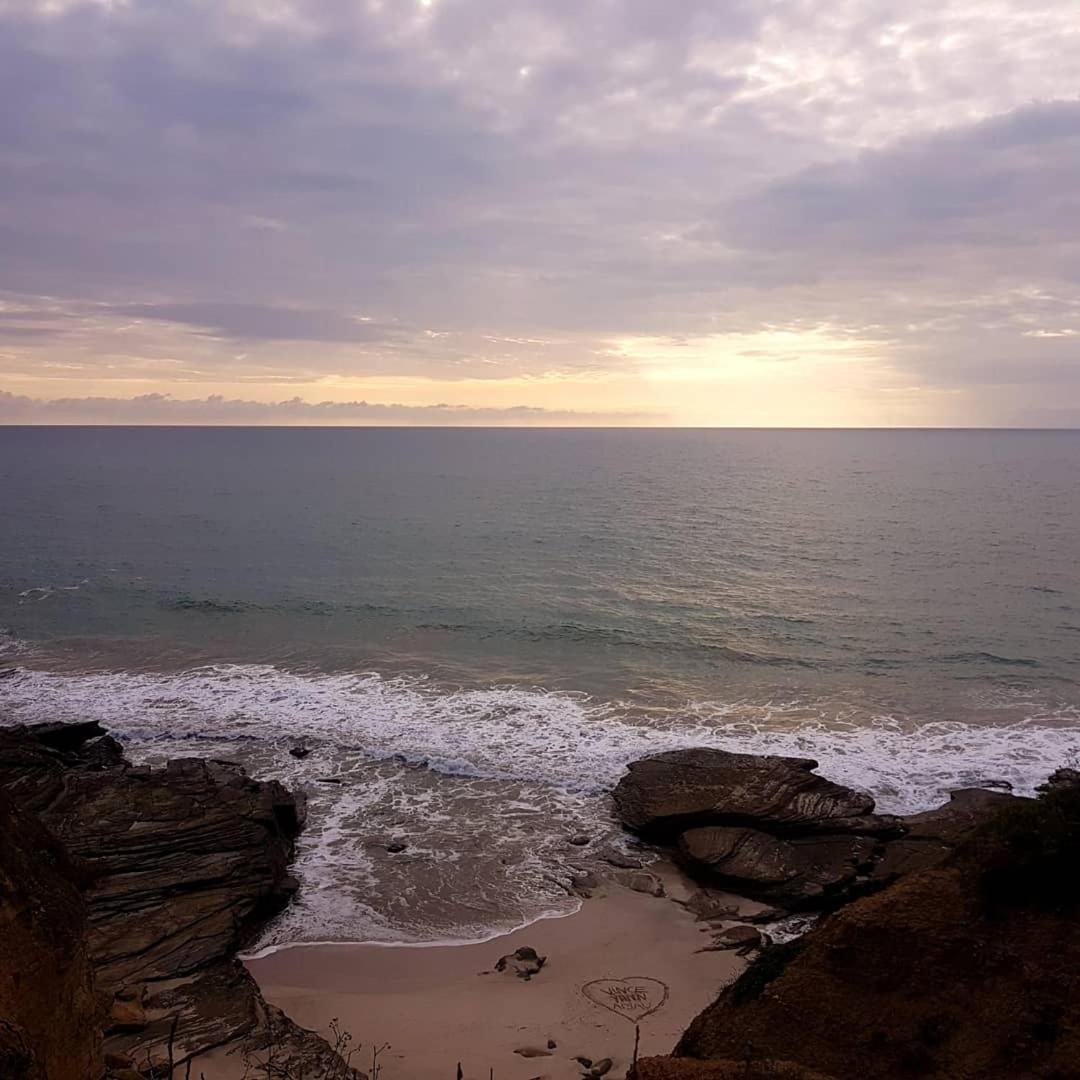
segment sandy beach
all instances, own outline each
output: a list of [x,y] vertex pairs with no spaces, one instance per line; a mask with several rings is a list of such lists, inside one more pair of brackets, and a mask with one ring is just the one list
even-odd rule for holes
[[[286,949],[247,962],[268,1001],[282,1008],[297,1023],[325,1034],[334,1018],[364,1046],[352,1063],[370,1071],[372,1045],[391,1044],[379,1057],[383,1080],[449,1080],[460,1061],[466,1078],[484,1080],[490,1075],[507,1080],[578,1080],[584,1071],[575,1058],[612,1059],[611,1077],[623,1077],[633,1052],[634,1022],[592,1001],[582,989],[594,980],[644,978],[654,994],[668,993],[660,1008],[641,1022],[641,1055],[667,1053],[688,1024],[745,965],[733,952],[698,952],[709,941],[708,928],[674,900],[687,895],[687,885],[668,867],[661,872],[669,896],[660,899],[608,883],[571,916],[542,920],[514,933],[481,944],[423,947],[391,947],[360,945],[314,945]],[[541,971],[528,981],[493,969],[500,957],[527,946],[548,958]],[[207,1080],[233,1080],[244,1072],[236,1054],[219,1051],[196,1064]],[[592,990],[593,997],[610,1000],[609,983]],[[539,1052],[525,1057],[518,1050]]]

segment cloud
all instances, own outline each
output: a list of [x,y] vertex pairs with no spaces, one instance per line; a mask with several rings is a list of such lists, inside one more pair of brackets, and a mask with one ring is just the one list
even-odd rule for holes
[[1024,273],[1053,267],[1063,244],[1080,244],[1080,194],[1074,181],[1080,170],[1080,103],[1080,99],[1024,107],[1006,115],[943,132],[908,139],[840,163],[812,167],[771,184],[724,207],[721,222],[707,233],[738,247],[840,259],[855,255],[863,266],[868,257],[920,253],[930,257],[949,247],[982,253],[988,248],[1031,248],[1030,254],[1045,266],[1027,265]]
[[966,387],[964,417],[997,415],[990,395],[1030,384],[1046,406],[1077,387],[1074,301],[1080,269],[1075,57],[1080,46],[1075,0],[908,0],[900,13],[892,0],[687,0],[661,7],[652,0],[364,0],[229,0],[125,0],[0,0],[0,126],[0,281],[12,308],[0,314],[0,372],[48,399],[67,370],[111,398],[108,381],[128,377],[182,394],[181,384],[262,381],[261,397],[279,382],[392,375],[438,381],[544,379],[622,367],[630,380],[637,368],[610,343],[624,338],[813,332],[823,326],[882,342],[896,377],[938,388]]
[[389,328],[377,325],[362,316],[351,316],[332,311],[263,306],[255,304],[201,303],[113,305],[107,308],[106,313],[141,320],[155,320],[195,327],[201,333],[240,340],[259,341],[367,342],[384,340],[394,334]]
[[308,402],[298,397],[274,402],[262,402],[212,395],[202,399],[184,399],[156,392],[128,398],[100,397],[37,399],[0,390],[0,424],[254,425],[407,425],[426,426],[457,425],[591,425],[621,424],[657,420],[657,413],[592,412],[548,409],[521,405],[503,408],[480,408],[442,403],[423,406],[372,403],[365,401],[332,401]]

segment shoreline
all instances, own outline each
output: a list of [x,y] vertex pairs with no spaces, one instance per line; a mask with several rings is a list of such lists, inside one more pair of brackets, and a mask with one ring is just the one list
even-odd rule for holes
[[[377,1059],[384,1080],[443,1080],[461,1063],[466,1080],[481,1080],[492,1075],[503,1080],[580,1080],[584,1070],[577,1057],[596,1062],[611,1058],[611,1080],[625,1075],[633,1054],[634,1022],[601,1007],[584,993],[583,987],[598,980],[640,979],[667,988],[661,1008],[641,1022],[640,1056],[668,1053],[688,1025],[747,964],[733,952],[701,951],[709,944],[708,927],[682,904],[696,889],[672,864],[662,861],[649,867],[663,881],[666,896],[647,895],[606,879],[573,913],[538,920],[485,941],[456,944],[300,943],[243,960],[267,1002],[282,1009],[294,1022],[332,1038],[330,1023],[336,1020],[361,1048],[352,1064],[370,1072],[372,1046],[391,1044]],[[224,1046],[194,1062],[193,1073],[209,1080],[240,1080],[245,1066],[236,1052]],[[499,958],[525,946],[548,959],[529,981],[494,969]]]
[[[481,945],[518,933],[540,922],[569,918],[579,913],[584,900],[577,898],[577,906],[567,911],[554,911],[542,913],[506,930],[497,930],[484,937],[455,939],[450,938],[416,942],[402,941],[346,941],[326,940],[289,942],[266,946],[254,951],[241,951],[236,954],[238,960],[246,964],[250,961],[259,961],[281,952],[309,948],[366,948],[401,949],[457,948]],[[654,864],[648,864],[648,869],[654,869]]]

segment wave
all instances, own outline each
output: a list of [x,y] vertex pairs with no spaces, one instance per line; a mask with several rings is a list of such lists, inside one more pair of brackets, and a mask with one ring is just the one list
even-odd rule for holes
[[1026,658],[1007,657],[984,651],[951,654],[941,657],[941,662],[952,664],[983,664],[1016,667],[1037,668],[1041,666],[1038,660]]
[[[612,816],[608,794],[629,762],[650,753],[696,745],[816,758],[825,776],[872,793],[883,811],[909,813],[939,804],[950,789],[994,782],[1028,795],[1053,770],[1080,753],[1080,713],[1066,709],[1045,713],[1032,701],[1025,721],[1005,723],[915,722],[904,716],[870,713],[823,700],[691,701],[678,710],[650,708],[536,687],[494,686],[474,690],[442,685],[422,676],[299,673],[263,664],[207,666],[168,672],[57,672],[24,668],[0,683],[0,723],[96,719],[118,736],[136,762],[191,755],[240,760],[251,772],[307,791],[310,811],[295,865],[303,886],[296,902],[266,931],[256,949],[317,940],[423,944],[441,940],[479,940],[542,916],[568,912],[576,903],[564,887],[591,851],[628,842]],[[21,644],[0,634],[0,655],[21,660]],[[591,849],[570,848],[565,838],[583,830],[595,839]],[[388,838],[408,838],[407,854],[386,856]],[[301,761],[287,752],[299,740],[313,751]],[[1001,710],[1015,716],[1018,700],[1007,694]],[[985,714],[992,717],[997,704],[988,699]]]
[[918,722],[893,714],[860,714],[827,702],[797,698],[762,701],[688,702],[683,709],[653,710],[617,701],[597,701],[584,694],[511,686],[465,689],[441,686],[422,676],[385,677],[375,672],[340,674],[297,673],[268,665],[220,664],[172,672],[59,673],[26,669],[0,687],[0,698],[11,721],[95,719],[132,745],[257,741],[285,745],[299,739],[376,761],[395,760],[443,775],[526,782],[577,793],[597,794],[612,787],[629,761],[662,750],[701,745],[746,752],[791,754],[819,759],[822,773],[876,795],[885,810],[910,813],[935,804],[952,788],[991,779],[1002,780],[1027,793],[1080,747],[1079,716],[1067,709],[1010,723]]
[[197,599],[185,596],[169,600],[163,600],[158,603],[161,608],[172,611],[188,611],[209,614],[234,614],[257,609],[257,605],[236,601],[226,601],[210,599]]

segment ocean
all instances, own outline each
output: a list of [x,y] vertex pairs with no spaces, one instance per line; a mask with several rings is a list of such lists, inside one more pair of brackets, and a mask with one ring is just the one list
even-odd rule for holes
[[[689,744],[815,756],[825,775],[873,793],[884,811],[912,812],[939,803],[953,786],[1006,782],[1023,794],[1080,753],[1080,431],[967,431],[0,428],[0,665],[20,669],[0,682],[0,723],[99,718],[140,762],[190,754],[231,759],[309,793],[310,820],[299,850],[300,897],[263,937],[266,948],[303,941],[471,941],[576,905],[565,887],[572,873],[628,842],[611,818],[608,793],[629,760]],[[299,741],[312,751],[303,761],[287,753]],[[593,838],[583,849],[567,842],[581,831]]]

